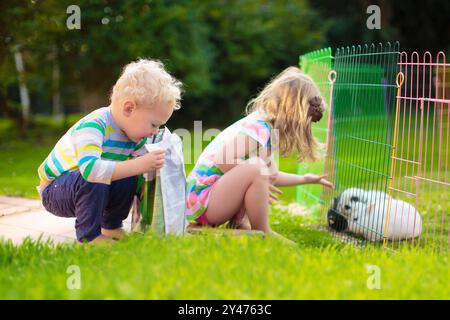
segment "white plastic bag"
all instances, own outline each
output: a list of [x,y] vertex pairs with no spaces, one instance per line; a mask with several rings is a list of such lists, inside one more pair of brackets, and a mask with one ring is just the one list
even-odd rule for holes
[[[142,224],[149,223],[154,231],[160,232],[162,222],[164,225],[164,233],[179,235],[185,232],[187,225],[185,214],[186,188],[186,178],[182,148],[182,142],[179,136],[170,132],[166,127],[159,142],[145,145],[148,151],[151,152],[163,148],[166,152],[164,165],[155,176],[154,172],[150,172],[144,175],[145,179],[145,185],[144,190],[155,189],[150,206],[148,203],[143,206],[136,202],[134,206],[132,224],[132,229],[138,231],[146,228],[142,228]],[[149,210],[156,211],[160,210],[161,197],[162,199],[163,221],[155,214],[158,212],[139,212],[142,210]],[[143,221],[142,216],[146,215],[147,216],[154,217],[153,221]]]

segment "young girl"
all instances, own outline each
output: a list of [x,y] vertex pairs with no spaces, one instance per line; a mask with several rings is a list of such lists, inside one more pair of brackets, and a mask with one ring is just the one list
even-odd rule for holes
[[[282,193],[276,186],[291,186],[310,183],[321,184],[332,189],[334,185],[323,176],[308,174],[303,176],[277,171],[273,155],[274,150],[278,150],[282,156],[289,156],[293,150],[298,151],[298,161],[308,159],[313,161],[318,159],[318,143],[312,134],[311,123],[320,120],[325,109],[318,89],[311,78],[295,67],[289,67],[269,83],[255,99],[251,100],[247,107],[247,116],[228,127],[211,142],[200,156],[194,168],[187,179],[187,202],[188,220],[194,220],[199,224],[215,226],[228,222],[234,227],[249,228],[266,232],[271,232],[268,220],[268,207],[272,200],[278,200],[276,193]],[[244,221],[245,215],[249,219],[250,227]]]

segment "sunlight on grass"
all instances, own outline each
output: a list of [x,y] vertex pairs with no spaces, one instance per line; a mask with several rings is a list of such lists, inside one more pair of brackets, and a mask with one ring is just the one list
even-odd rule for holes
[[[318,228],[316,216],[307,213],[317,207],[317,203],[291,210],[290,206],[296,197],[295,188],[283,188],[282,202],[272,208],[270,214],[270,224],[275,231],[296,242],[297,247],[288,246],[284,242],[272,237],[220,236],[209,234],[159,238],[151,234],[141,235],[133,234],[110,247],[82,246],[76,244],[55,246],[50,243],[26,241],[18,247],[7,241],[0,241],[0,299],[425,299],[450,299],[448,284],[450,278],[448,252],[438,255],[432,252],[401,249],[398,253],[385,252],[378,246],[354,246],[343,243],[322,228]],[[58,138],[56,132],[45,135],[38,133],[30,139],[19,141],[6,139],[1,142],[4,161],[0,163],[0,193],[36,198],[37,167],[51,149]],[[370,290],[367,286],[368,274],[366,265],[375,265],[381,269],[381,290]],[[69,275],[67,268],[72,265],[79,266],[81,273],[81,290],[69,290],[66,285]],[[280,160],[280,171],[297,172],[295,156]],[[188,165],[186,169],[188,174],[193,165]]]
[[[82,247],[78,245],[66,245],[55,248],[45,244],[28,242],[17,248],[5,243],[0,244],[0,298],[53,299],[216,299],[373,299],[431,298],[444,299],[450,297],[448,286],[449,275],[448,256],[422,255],[412,251],[403,251],[398,254],[391,254],[372,248],[359,249],[355,247],[328,245],[320,247],[306,243],[297,249],[288,246],[274,238],[214,236],[189,236],[182,238],[167,237],[162,239],[149,235],[134,235],[110,247]],[[81,273],[81,290],[68,290],[66,284],[68,277],[67,268],[71,265],[79,266]],[[367,264],[379,266],[381,275],[381,290],[370,290],[367,285],[369,275],[366,268]]]

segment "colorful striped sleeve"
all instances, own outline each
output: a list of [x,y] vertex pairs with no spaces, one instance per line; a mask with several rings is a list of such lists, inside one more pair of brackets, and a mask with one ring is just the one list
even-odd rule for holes
[[115,166],[115,162],[101,159],[103,142],[106,128],[100,121],[93,120],[89,120],[78,125],[72,134],[79,170],[84,179],[89,182],[110,184],[111,182]]
[[136,146],[133,151],[131,156],[134,158],[141,156],[147,153],[147,148],[146,150],[145,145],[147,142],[147,137],[144,137]]
[[41,181],[50,182],[54,179],[56,178],[56,176],[48,167],[47,163],[47,159],[39,166],[38,171],[38,175]]

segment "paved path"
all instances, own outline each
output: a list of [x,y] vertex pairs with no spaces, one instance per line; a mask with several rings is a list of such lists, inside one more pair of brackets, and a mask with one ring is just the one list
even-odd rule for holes
[[[41,236],[43,240],[51,239],[55,244],[65,242],[71,242],[76,241],[74,223],[75,225],[75,218],[63,218],[55,216],[45,210],[39,200],[2,196],[0,196],[0,239],[10,240],[15,244],[19,244],[23,242],[25,238],[29,237],[33,239],[37,239]],[[260,234],[256,231],[234,230],[236,229],[226,230],[222,229],[218,230],[192,227],[194,228],[189,228],[189,233],[196,234],[204,232],[213,232],[219,234],[232,234],[236,235],[249,234]],[[131,222],[131,213],[124,222],[124,229],[130,232]]]
[[[44,239],[51,239],[56,243],[75,241],[75,231],[74,226],[75,222],[75,218],[63,218],[55,216],[45,210],[39,200],[35,200],[20,198],[0,196],[0,238],[9,239],[15,244],[21,244],[26,237],[34,239],[41,237]],[[130,215],[123,225],[126,230],[130,230]]]

